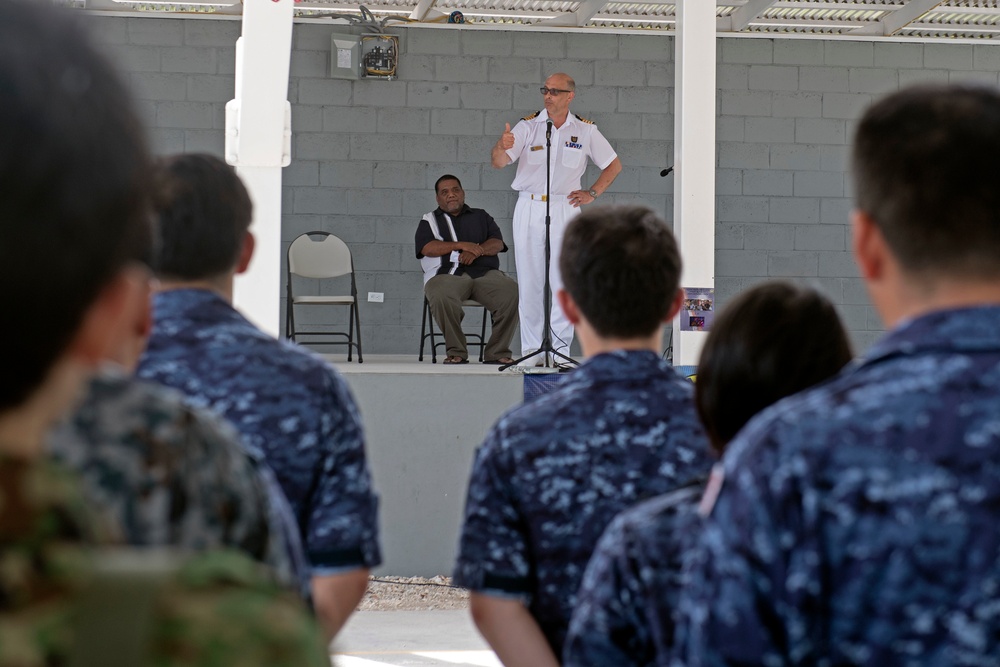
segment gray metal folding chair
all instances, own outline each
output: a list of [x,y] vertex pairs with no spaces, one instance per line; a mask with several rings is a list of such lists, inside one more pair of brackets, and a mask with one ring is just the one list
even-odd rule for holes
[[[435,335],[433,317],[430,311],[429,302],[425,296],[423,304],[423,310],[421,330],[421,336],[418,361],[423,361],[425,344],[426,340],[430,337],[432,362],[437,363],[436,352],[437,347],[446,345],[445,341],[435,342]],[[469,299],[462,302],[463,308],[479,307],[483,309],[482,321],[479,333],[465,331],[468,346],[479,346],[479,362],[484,361],[486,324],[488,312],[484,305],[477,301]]]

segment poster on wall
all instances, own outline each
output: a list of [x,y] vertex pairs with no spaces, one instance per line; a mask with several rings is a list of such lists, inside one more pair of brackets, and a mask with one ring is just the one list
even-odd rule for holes
[[680,315],[680,331],[710,331],[714,316],[714,288],[708,288],[686,287],[684,301]]

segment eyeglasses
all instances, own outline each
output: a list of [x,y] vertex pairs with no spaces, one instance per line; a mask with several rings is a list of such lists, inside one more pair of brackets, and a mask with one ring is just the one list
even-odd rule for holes
[[543,96],[551,94],[551,95],[556,96],[560,95],[560,94],[572,92],[573,91],[550,88],[544,86],[540,88],[540,91]]

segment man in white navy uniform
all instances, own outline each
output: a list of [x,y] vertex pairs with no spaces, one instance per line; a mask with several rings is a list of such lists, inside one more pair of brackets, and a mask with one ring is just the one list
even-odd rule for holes
[[424,273],[425,293],[434,318],[442,329],[448,349],[444,364],[466,364],[468,359],[466,338],[461,327],[464,300],[473,299],[484,305],[492,314],[492,332],[484,351],[484,364],[506,364],[512,362],[510,344],[518,322],[516,313],[518,298],[518,284],[501,271],[497,254],[508,251],[500,229],[492,217],[484,210],[471,208],[465,204],[465,193],[458,178],[446,173],[435,182],[435,189],[438,208],[423,217],[415,234],[416,257],[420,260]]
[[[513,217],[513,237],[515,248],[515,262],[520,294],[519,307],[522,354],[527,355],[540,349],[545,316],[543,303],[545,259],[546,171],[546,133],[551,123],[550,228],[550,283],[552,294],[551,328],[553,349],[568,356],[574,328],[560,309],[554,296],[562,284],[558,267],[564,229],[580,205],[591,203],[609,187],[621,171],[621,163],[614,150],[593,122],[569,112],[569,106],[575,95],[575,81],[565,73],[556,73],[547,78],[541,90],[545,109],[522,119],[511,129],[509,123],[491,153],[493,167],[498,169],[519,160],[512,188],[520,193]],[[589,157],[602,171],[597,180],[586,189],[581,189],[581,180]]]

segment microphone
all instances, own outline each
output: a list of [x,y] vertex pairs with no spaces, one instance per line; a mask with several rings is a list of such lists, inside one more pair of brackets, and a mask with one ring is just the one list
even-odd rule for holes
[[553,123],[551,120],[547,120],[546,139],[551,139],[551,134]]
[[668,167],[668,168],[661,170],[660,175],[661,177],[665,177],[669,174],[674,170],[673,166]]

